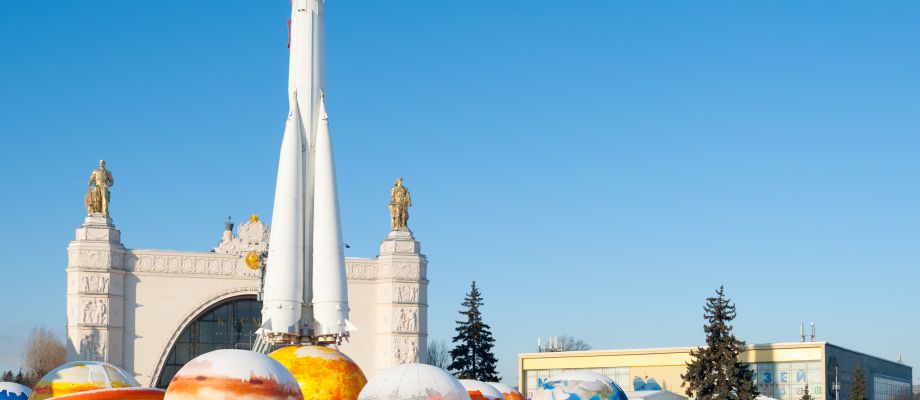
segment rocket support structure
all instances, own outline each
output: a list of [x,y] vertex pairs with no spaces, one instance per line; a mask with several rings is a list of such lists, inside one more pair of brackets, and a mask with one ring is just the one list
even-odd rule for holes
[[354,328],[348,320],[347,286],[333,155],[324,95],[325,67],[324,0],[292,0],[290,31],[289,112],[282,141],[272,218],[272,231],[264,276],[261,339],[274,344],[319,344],[340,343]]

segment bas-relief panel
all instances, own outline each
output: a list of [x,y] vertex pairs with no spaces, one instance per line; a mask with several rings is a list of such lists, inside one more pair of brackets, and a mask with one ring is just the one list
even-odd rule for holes
[[85,298],[80,300],[80,316],[79,323],[82,325],[87,325],[104,326],[108,324],[110,308],[108,300],[104,298]]
[[414,337],[395,337],[393,347],[393,360],[395,365],[419,362],[419,339]]
[[113,249],[107,249],[93,250],[82,249],[78,250],[72,250],[68,252],[68,267],[102,268],[117,267],[121,265],[113,264],[112,255],[114,253],[118,254],[119,250]]
[[346,263],[346,273],[347,279],[356,280],[374,280],[378,278],[378,269],[376,265],[371,263]]
[[125,269],[131,272],[142,272],[188,274],[255,277],[258,273],[243,267],[239,257],[216,257],[207,255],[189,254],[142,254],[132,253],[127,255]]
[[420,272],[420,263],[399,263],[389,264],[387,263],[379,264],[363,262],[346,262],[346,274],[348,279],[355,280],[367,280],[390,279],[417,281],[425,278]]
[[402,263],[393,265],[392,276],[397,279],[411,279],[415,280],[419,278],[419,265],[415,263]]
[[102,331],[95,330],[81,331],[79,348],[80,358],[87,361],[105,361],[107,342],[105,335]]
[[88,274],[82,276],[79,281],[79,291],[83,293],[104,294],[109,292],[109,276],[104,274]]
[[419,330],[419,310],[416,308],[411,308],[402,307],[394,309],[395,316],[393,320],[395,322],[395,326],[393,326],[393,331],[401,333],[417,333]]
[[418,285],[403,284],[399,284],[394,287],[394,296],[393,300],[398,303],[418,303],[419,295],[419,289]]
[[376,266],[378,279],[390,279],[412,281],[418,281],[423,278],[419,273],[420,269],[419,263],[383,263]]

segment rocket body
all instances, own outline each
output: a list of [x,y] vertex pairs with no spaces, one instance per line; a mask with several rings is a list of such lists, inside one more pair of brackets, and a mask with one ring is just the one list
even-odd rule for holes
[[274,343],[326,343],[339,342],[348,335],[348,309],[344,257],[332,147],[324,101],[325,59],[323,0],[292,0],[290,30],[289,113],[282,142],[272,220],[272,231],[264,277],[262,334]]

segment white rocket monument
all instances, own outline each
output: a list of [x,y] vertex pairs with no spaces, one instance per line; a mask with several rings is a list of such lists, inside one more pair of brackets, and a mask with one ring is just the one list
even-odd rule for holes
[[293,0],[290,27],[289,113],[281,146],[268,255],[264,278],[261,337],[273,344],[340,343],[354,328],[348,320],[347,286],[332,147],[324,101],[325,69],[324,0]]

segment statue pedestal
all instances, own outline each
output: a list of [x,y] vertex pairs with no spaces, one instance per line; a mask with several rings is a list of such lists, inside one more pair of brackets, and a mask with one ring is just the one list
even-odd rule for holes
[[378,359],[377,371],[396,365],[412,362],[427,362],[427,320],[428,316],[427,293],[427,257],[421,253],[421,246],[409,229],[398,229],[390,232],[381,244],[378,259],[378,293],[377,308],[383,323],[377,326],[377,347],[389,355],[385,359]]
[[420,243],[416,241],[411,230],[404,228],[403,229],[393,230],[388,234],[386,239],[382,243],[380,249],[380,255],[389,254],[420,254]]
[[124,298],[125,284],[124,259],[125,249],[120,240],[120,233],[109,216],[101,213],[92,213],[85,218],[84,223],[76,229],[75,238],[68,246],[67,285],[67,304],[68,360],[105,361],[123,367]]
[[76,233],[76,241],[100,241],[118,243],[120,244],[120,232],[114,225],[111,218],[107,215],[100,213],[91,213],[85,219],[83,225],[77,228]]

